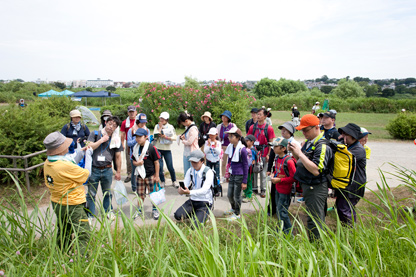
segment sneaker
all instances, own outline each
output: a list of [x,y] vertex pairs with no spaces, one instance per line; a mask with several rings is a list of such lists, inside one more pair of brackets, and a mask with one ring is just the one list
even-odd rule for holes
[[125,178],[127,179],[124,180],[124,183],[127,183],[131,181],[131,177],[129,176]]
[[135,220],[137,218],[142,216],[142,212],[141,209],[137,209],[139,210],[136,210],[133,216],[133,220]]
[[160,182],[160,185],[163,189],[165,186],[165,182]]
[[179,188],[179,186],[176,181],[174,182],[172,182],[172,186],[176,188]]
[[237,215],[233,213],[227,220],[230,221],[234,221],[240,219],[240,215]]
[[233,215],[235,211],[232,209],[229,210],[224,212],[224,215],[228,216],[229,215]]
[[90,227],[93,227],[93,217],[88,217],[88,220]]
[[129,193],[135,195],[137,194],[137,191],[135,190],[133,190]]
[[113,212],[109,212],[108,214],[107,212],[107,217],[110,221],[114,221],[116,218],[115,214]]
[[243,204],[244,203],[247,203],[252,202],[252,198],[251,198],[246,197],[242,199]]
[[159,216],[160,215],[158,210],[154,209],[152,211],[153,218],[154,220],[158,220]]
[[302,197],[303,198],[297,199],[298,204],[299,203],[303,203],[304,202],[304,198]]
[[262,197],[260,198],[265,198],[266,196],[264,191],[262,191],[260,195]]
[[258,194],[258,190],[257,189],[253,189],[252,193],[254,194]]

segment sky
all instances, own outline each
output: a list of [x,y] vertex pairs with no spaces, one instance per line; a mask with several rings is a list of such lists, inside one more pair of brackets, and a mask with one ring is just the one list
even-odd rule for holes
[[356,77],[368,77],[372,79],[416,77],[416,1],[373,1],[308,0],[274,1],[217,0],[203,1],[161,0],[157,1],[121,0],[116,1],[76,0],[67,1],[53,0],[1,0],[0,8],[0,79],[47,80],[89,80],[98,78],[119,81],[166,81],[183,82],[186,75],[201,80],[225,79],[236,81],[259,80],[265,77],[276,79],[284,78],[296,80],[313,79],[326,75],[331,78]]

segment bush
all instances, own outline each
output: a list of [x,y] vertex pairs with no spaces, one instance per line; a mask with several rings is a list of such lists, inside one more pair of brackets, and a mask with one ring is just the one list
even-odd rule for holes
[[230,110],[233,114],[232,121],[236,123],[238,126],[242,127],[249,116],[249,106],[257,100],[254,97],[241,88],[241,84],[221,80],[209,86],[201,86],[197,89],[192,87],[168,86],[156,83],[149,83],[144,86],[144,93],[143,100],[138,106],[140,112],[144,112],[148,117],[149,127],[153,126],[158,122],[158,118],[161,112],[166,111],[170,114],[170,123],[178,128],[176,120],[180,112],[186,110],[193,115],[196,123],[199,124],[201,121],[200,117],[206,111],[210,111],[215,122],[220,122],[219,115],[225,110]]
[[[43,139],[50,133],[54,131],[60,131],[63,125],[70,121],[69,112],[74,109],[77,103],[65,97],[54,97],[47,99],[40,99],[28,104],[25,108],[21,108],[16,105],[10,105],[5,113],[0,114],[0,147],[2,155],[12,155],[21,156],[44,150]],[[45,160],[46,155],[44,154],[29,159],[29,166],[41,163]],[[0,167],[5,168],[12,167],[12,160],[2,158],[0,161]],[[36,176],[40,176],[42,168],[40,167],[30,173],[30,179],[35,180]],[[4,171],[0,171],[0,178],[3,183],[11,177]],[[23,168],[23,160],[17,160],[17,167]],[[19,179],[24,180],[24,173],[19,173]]]
[[399,113],[396,118],[391,121],[387,124],[386,128],[390,135],[397,139],[401,139],[412,140],[416,138],[416,114],[414,113]]

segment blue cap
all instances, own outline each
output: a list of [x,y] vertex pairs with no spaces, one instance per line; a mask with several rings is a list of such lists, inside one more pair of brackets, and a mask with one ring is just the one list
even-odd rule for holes
[[139,128],[135,133],[133,136],[146,136],[148,135],[148,131],[147,130],[143,128]]
[[136,116],[136,122],[138,119],[140,123],[147,123],[147,118],[146,114],[142,113],[140,113],[140,114]]
[[220,118],[224,115],[225,116],[231,120],[232,114],[230,111],[227,110],[223,112],[220,116]]

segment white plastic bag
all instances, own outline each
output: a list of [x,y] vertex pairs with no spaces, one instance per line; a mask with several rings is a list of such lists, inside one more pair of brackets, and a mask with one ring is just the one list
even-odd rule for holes
[[161,184],[157,183],[158,191],[156,191],[156,185],[155,183],[154,190],[150,195],[149,194],[151,200],[154,204],[155,205],[159,205],[166,201],[165,193],[165,189],[160,187],[160,185]]
[[115,198],[118,205],[122,205],[128,201],[127,196],[127,192],[125,187],[122,181],[120,180],[118,181],[116,181],[114,192]]

